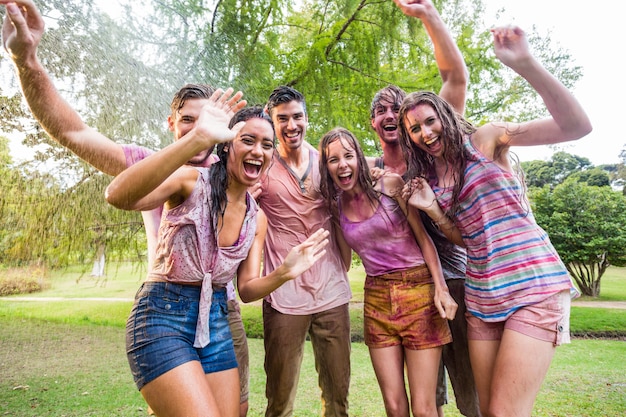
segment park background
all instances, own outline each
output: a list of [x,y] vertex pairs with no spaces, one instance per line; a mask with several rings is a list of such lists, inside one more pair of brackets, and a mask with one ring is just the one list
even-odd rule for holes
[[[80,113],[87,123],[117,141],[159,149],[172,141],[165,125],[171,96],[183,83],[200,81],[243,90],[250,103],[263,103],[274,86],[288,83],[306,94],[310,121],[307,138],[315,146],[322,133],[339,124],[355,132],[369,156],[381,153],[369,121],[369,104],[375,91],[391,82],[411,91],[422,88],[437,91],[441,85],[427,36],[419,22],[407,20],[390,1],[361,0],[333,1],[122,1],[113,13],[102,1],[54,0],[37,3],[46,17],[47,31],[39,52],[61,93]],[[8,415],[141,415],[142,402],[132,386],[123,351],[123,322],[130,308],[129,301],[97,301],[93,298],[130,298],[145,275],[145,242],[140,214],[111,209],[101,196],[111,177],[98,173],[53,143],[34,121],[23,102],[9,57],[0,55],[0,263],[0,284],[6,297],[0,298],[2,369],[0,376],[0,409]],[[565,1],[514,3],[474,0],[434,1],[466,59],[470,80],[466,117],[477,125],[491,119],[525,120],[546,115],[542,105],[528,85],[498,63],[492,51],[489,28],[497,23],[517,22],[529,33],[532,49],[547,67],[575,93],[590,114],[595,131],[573,144],[519,152],[534,210],[582,289],[601,302],[623,301],[626,217],[623,187],[626,176],[624,139],[608,130],[619,117],[608,104],[625,86],[604,79],[619,65],[611,48],[621,37],[612,4],[600,1],[584,8]],[[573,307],[573,323],[580,333],[572,345],[561,349],[538,404],[537,415],[624,415],[624,317],[623,310]],[[367,353],[357,339],[353,348],[358,372],[351,395],[366,394],[351,403],[354,415],[380,415],[381,403]],[[317,415],[314,371],[301,384],[304,399],[298,415]],[[252,336],[258,333],[260,315],[254,306],[246,306],[246,327]],[[262,407],[262,363],[256,363],[253,398],[256,407]],[[356,307],[362,275],[352,277]],[[25,295],[48,298],[46,303],[17,299]],[[359,332],[359,308],[355,307],[353,321],[356,336]],[[262,351],[262,343],[252,338],[254,352]]]

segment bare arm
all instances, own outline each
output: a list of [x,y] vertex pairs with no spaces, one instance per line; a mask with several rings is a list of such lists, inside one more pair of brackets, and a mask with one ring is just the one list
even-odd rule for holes
[[352,262],[352,249],[347,243],[344,236],[341,228],[338,224],[334,224],[334,229],[336,242],[339,249],[341,258],[345,268],[346,272],[350,270]]
[[32,1],[15,1],[16,5],[8,4],[8,0],[0,0],[1,3],[6,5],[7,12],[3,24],[2,32],[3,44],[14,62],[24,96],[34,116],[48,134],[56,141],[99,170],[111,175],[116,175],[126,167],[126,160],[122,147],[85,124],[80,117],[59,94],[46,71],[38,59],[36,51],[44,30],[44,21]]
[[456,311],[458,306],[450,294],[444,278],[442,269],[437,251],[431,238],[424,227],[418,209],[406,203],[402,196],[401,185],[401,180],[395,179],[400,177],[394,174],[387,181],[395,184],[396,191],[394,197],[405,214],[417,243],[421,250],[425,262],[432,276],[435,287],[435,305],[440,313],[441,317],[451,320],[455,317]]
[[578,139],[591,132],[592,128],[589,118],[580,104],[565,86],[544,68],[530,53],[525,33],[518,26],[493,29],[495,53],[499,60],[528,81],[541,97],[552,117],[545,119],[539,119],[524,123],[492,123],[482,126],[474,135],[477,144],[485,154],[493,159],[495,155],[505,155],[509,146],[526,146],[551,144]]
[[437,251],[431,238],[426,231],[423,225],[421,218],[417,209],[409,206],[408,211],[407,219],[412,229],[423,256],[425,262],[428,267],[434,282],[435,288],[435,295],[434,299],[435,305],[440,313],[441,317],[451,320],[455,317],[458,306],[450,294],[444,278],[442,269]]
[[[203,107],[194,128],[182,138],[158,152],[122,171],[108,186],[105,193],[108,202],[118,208],[130,210],[144,210],[153,208],[167,201],[170,207],[178,205],[188,197],[195,184],[197,177],[193,168],[182,167],[187,161],[200,152],[213,147],[219,143],[231,141],[235,138],[244,123],[238,123],[232,129],[228,127],[231,107],[240,105],[227,100],[232,93],[232,88],[225,91],[218,89]],[[176,171],[176,176],[169,178]]]
[[465,247],[461,234],[453,222],[444,212],[441,208],[432,189],[424,178],[413,178],[404,188],[402,193],[403,197],[408,200],[408,205],[424,212],[433,220],[435,224],[450,241],[462,247]]
[[291,250],[281,265],[269,274],[263,277],[260,276],[261,256],[267,229],[267,219],[263,211],[259,210],[257,217],[257,231],[251,248],[247,258],[240,264],[237,275],[237,285],[239,294],[243,302],[251,302],[259,299],[267,295],[288,281],[296,278],[308,269],[327,252],[324,247],[328,244],[329,232],[321,229],[312,235],[305,241]]
[[464,114],[468,81],[468,71],[461,53],[438,12],[430,0],[394,0],[405,15],[420,18],[433,44],[435,58],[443,83],[439,95],[450,104],[460,114]]

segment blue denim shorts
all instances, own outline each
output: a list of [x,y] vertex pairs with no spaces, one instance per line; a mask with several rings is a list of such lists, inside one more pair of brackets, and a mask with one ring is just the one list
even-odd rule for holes
[[126,340],[127,358],[137,387],[140,391],[143,386],[161,375],[189,361],[200,361],[206,374],[238,367],[228,320],[227,294],[225,289],[214,289],[209,317],[210,335],[210,342],[205,348],[193,348],[199,309],[199,302],[201,287],[162,282],[145,282],[137,292],[132,310],[126,325]]

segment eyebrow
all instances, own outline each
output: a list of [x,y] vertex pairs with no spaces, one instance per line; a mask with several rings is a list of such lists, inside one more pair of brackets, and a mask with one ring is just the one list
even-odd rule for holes
[[304,112],[298,112],[294,113],[281,113],[277,114],[278,119],[279,118],[294,117],[299,116],[303,116],[304,114]]

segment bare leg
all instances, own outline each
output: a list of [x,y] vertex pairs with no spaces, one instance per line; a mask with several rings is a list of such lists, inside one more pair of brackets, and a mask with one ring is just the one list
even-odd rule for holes
[[500,344],[500,340],[468,340],[468,344],[470,353],[470,359],[474,376],[475,383],[479,399],[481,413],[484,417],[490,401],[490,390],[494,366]]
[[404,373],[404,350],[402,346],[394,346],[386,348],[369,349],[370,355],[375,373],[380,387],[384,402],[387,416],[410,417],[408,400],[405,386]]
[[215,373],[205,374],[208,381],[215,399],[217,399],[218,406],[220,409],[220,416],[224,417],[229,416],[238,417],[240,410],[240,385],[238,369],[236,367],[231,369]]
[[442,349],[441,347],[419,350],[411,350],[405,349],[408,379],[411,397],[411,409],[414,417],[433,417],[437,416],[438,412],[436,404],[436,392],[438,375]]
[[213,413],[219,416],[219,409],[200,363],[196,361],[186,363],[171,370],[145,385],[141,390],[141,394],[158,417],[175,417],[185,415],[192,417]]
[[[482,414],[486,416],[496,416],[527,417],[531,416],[536,396],[546,375],[556,349],[552,343],[533,338],[511,330],[505,329],[501,342],[470,341],[470,354],[478,388]],[[474,368],[475,364],[480,368]]]

